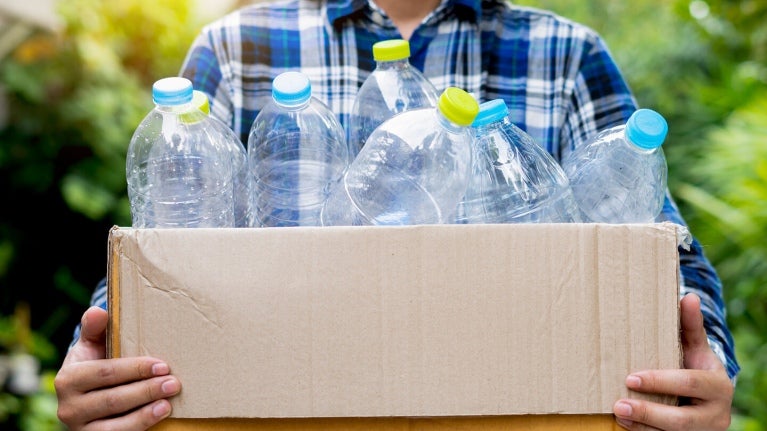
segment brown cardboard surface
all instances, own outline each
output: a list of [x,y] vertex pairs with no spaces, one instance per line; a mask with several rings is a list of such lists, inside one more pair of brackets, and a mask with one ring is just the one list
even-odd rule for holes
[[[679,368],[677,229],[671,224],[637,225],[562,224],[552,225],[441,226],[236,229],[113,229],[110,234],[110,275],[111,350],[114,356],[150,355],[166,359],[184,387],[180,395],[172,399],[174,418],[296,418],[284,422],[340,418],[348,426],[356,426],[351,418],[400,418],[385,426],[414,426],[413,417],[446,418],[458,416],[489,416],[571,414],[570,418],[610,418],[613,402],[621,397],[648,397],[628,391],[623,383],[628,372],[646,368]],[[476,423],[476,418],[459,418],[457,430]],[[424,420],[423,430],[435,422]],[[673,399],[653,398],[670,404]]]
[[151,429],[153,431],[323,431],[329,430],[338,431],[619,431],[623,430],[610,415],[527,415],[521,416],[455,418],[343,418],[301,419],[167,419]]

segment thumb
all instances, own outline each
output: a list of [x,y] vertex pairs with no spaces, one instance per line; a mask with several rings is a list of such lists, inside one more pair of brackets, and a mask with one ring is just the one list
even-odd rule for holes
[[80,337],[65,358],[65,362],[77,362],[91,360],[104,359],[106,356],[106,331],[108,319],[108,315],[107,311],[97,306],[92,306],[85,311],[81,319],[81,324]]
[[712,369],[722,365],[709,346],[704,324],[703,316],[701,312],[701,305],[700,298],[695,294],[691,293],[684,296],[680,302],[682,339],[682,344],[684,355],[684,366],[688,369]]
[[85,311],[81,320],[81,328],[80,341],[84,341],[89,343],[104,344],[106,343],[106,331],[108,320],[108,314],[106,310],[96,306],[93,306]]

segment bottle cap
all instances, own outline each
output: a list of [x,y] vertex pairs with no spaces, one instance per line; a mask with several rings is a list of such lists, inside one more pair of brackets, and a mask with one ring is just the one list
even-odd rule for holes
[[457,87],[448,87],[442,94],[439,99],[438,108],[447,119],[454,123],[464,127],[471,125],[477,115],[479,110],[479,106],[475,98],[467,92]]
[[479,127],[496,122],[508,116],[508,109],[504,100],[500,99],[495,99],[483,103],[479,105],[479,111],[471,126],[474,127]]
[[181,77],[167,77],[159,80],[155,82],[152,88],[152,94],[154,103],[158,105],[171,106],[175,106],[189,103],[193,97],[193,87],[192,83],[189,79]]
[[408,41],[403,39],[393,39],[378,42],[373,45],[373,56],[375,61],[394,61],[410,58],[410,46]]
[[193,93],[192,105],[204,113],[204,114],[209,115],[210,113],[210,107],[209,100],[206,94],[198,90],[194,90]]
[[183,123],[190,124],[196,123],[202,120],[203,118],[208,116],[210,112],[210,107],[208,98],[206,94],[200,91],[194,90],[193,93],[193,97],[189,109],[180,114],[180,118]]
[[650,109],[639,109],[633,113],[627,122],[625,131],[627,139],[642,149],[654,149],[660,147],[663,143],[666,137],[668,130],[668,126],[666,121],[662,115]]
[[272,95],[275,102],[284,106],[294,106],[303,104],[311,98],[311,85],[310,81],[306,75],[300,72],[291,71],[282,73],[275,78],[272,84]]

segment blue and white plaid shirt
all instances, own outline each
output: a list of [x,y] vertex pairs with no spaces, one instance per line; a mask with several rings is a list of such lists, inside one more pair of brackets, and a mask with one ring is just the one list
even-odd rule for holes
[[[512,121],[529,134],[559,161],[597,131],[625,122],[638,105],[601,37],[589,28],[542,10],[515,6],[503,0],[443,0],[440,6],[423,21],[410,38],[411,63],[425,74],[440,92],[449,86],[456,86],[473,94],[480,101],[502,98],[508,105]],[[208,94],[211,100],[211,114],[225,121],[246,143],[251,124],[261,108],[271,99],[271,82],[284,71],[299,70],[310,77],[314,96],[328,104],[345,128],[358,89],[375,66],[371,48],[375,42],[402,37],[393,23],[372,0],[286,0],[256,4],[243,8],[206,26],[188,52],[181,74],[194,82],[195,88]],[[721,282],[696,240],[690,251],[680,250],[682,293],[696,292],[700,297],[710,344],[725,365],[732,380],[740,370],[734,355],[731,333],[726,326]],[[669,196],[659,219],[685,224],[679,212]],[[94,303],[105,305],[105,293],[103,283],[94,295]]]

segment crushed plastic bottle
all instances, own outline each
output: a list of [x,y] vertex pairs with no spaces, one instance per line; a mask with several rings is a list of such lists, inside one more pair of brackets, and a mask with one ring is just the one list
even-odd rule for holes
[[500,99],[481,103],[479,113],[472,126],[473,136],[473,155],[472,172],[464,198],[457,208],[455,223],[556,223],[580,221],[580,215],[566,176],[557,161],[527,134],[512,123],[509,117],[506,103]]
[[396,115],[382,123],[372,134],[341,180],[334,184],[322,213],[322,225],[396,225],[445,223],[465,192],[471,161],[471,138],[469,127],[477,114],[478,105],[475,99],[462,89],[451,87],[443,92],[437,107],[409,110]]
[[662,115],[650,109],[639,109],[632,114],[625,125],[619,125],[602,131],[576,149],[563,160],[562,164],[585,222],[619,223],[653,223],[662,210],[667,186],[667,163],[661,147],[668,133],[668,125]]

